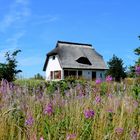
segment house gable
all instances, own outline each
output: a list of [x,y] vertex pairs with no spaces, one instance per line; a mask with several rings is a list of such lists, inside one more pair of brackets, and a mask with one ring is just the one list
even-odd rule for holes
[[[61,77],[60,70],[62,74],[62,68],[59,60],[59,56],[57,55],[51,55],[53,56],[48,56],[48,59],[46,67],[46,80],[59,79],[61,79]],[[56,74],[57,72],[59,76],[60,73],[60,77],[58,76],[56,76],[58,78],[55,78],[55,72]]]

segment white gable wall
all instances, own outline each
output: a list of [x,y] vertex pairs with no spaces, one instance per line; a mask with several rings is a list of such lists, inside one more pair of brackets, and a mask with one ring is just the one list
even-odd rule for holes
[[100,79],[104,80],[105,78],[105,71],[103,70],[104,71],[98,70],[83,70],[83,74],[82,75],[85,79],[89,79],[92,80],[92,71],[96,72],[96,79]]
[[[51,80],[50,73],[51,71],[58,71],[58,70],[61,70],[61,73],[62,73],[62,69],[59,62],[59,58],[58,58],[58,55],[55,55],[55,59],[53,60],[53,56],[51,56],[49,57],[48,63],[46,68],[46,80]],[[62,76],[61,76],[61,79],[62,79]],[[61,74],[62,75],[62,74]]]

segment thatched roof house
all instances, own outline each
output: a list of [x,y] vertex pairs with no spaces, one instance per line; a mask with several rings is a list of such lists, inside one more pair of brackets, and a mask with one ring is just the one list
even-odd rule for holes
[[55,49],[48,53],[46,59],[43,70],[46,71],[46,80],[63,79],[68,76],[74,76],[79,77],[81,76],[87,79],[104,78],[104,73],[106,69],[106,66],[102,56],[98,53],[95,50],[92,46],[91,44],[73,43],[71,42],[58,41]]

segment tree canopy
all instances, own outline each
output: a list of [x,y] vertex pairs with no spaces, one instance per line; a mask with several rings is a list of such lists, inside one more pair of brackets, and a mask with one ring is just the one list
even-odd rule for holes
[[116,81],[120,81],[122,77],[123,80],[126,76],[126,75],[125,71],[126,69],[127,68],[123,67],[123,60],[114,55],[113,56],[107,63],[108,65],[109,70],[108,68],[107,73],[107,75],[111,75],[115,80]]
[[14,53],[6,52],[5,56],[6,60],[6,63],[0,63],[0,80],[5,79],[10,82],[14,80],[15,80],[16,76],[19,72],[23,72],[21,70],[17,70],[17,63],[18,63],[16,59],[17,54],[22,51],[20,50],[15,50],[17,51],[12,52]]
[[[134,53],[138,56],[138,58],[135,62],[134,66],[130,66],[129,69],[130,70],[129,75],[130,77],[134,77],[135,75],[135,68],[136,66],[140,66],[140,47],[136,47],[138,48],[134,49]],[[138,36],[138,37],[140,41],[140,36]]]

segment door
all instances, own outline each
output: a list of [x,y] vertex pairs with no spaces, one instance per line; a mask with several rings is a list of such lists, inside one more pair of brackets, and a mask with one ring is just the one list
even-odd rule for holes
[[94,71],[92,71],[92,80],[95,80],[96,78],[96,72]]

